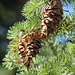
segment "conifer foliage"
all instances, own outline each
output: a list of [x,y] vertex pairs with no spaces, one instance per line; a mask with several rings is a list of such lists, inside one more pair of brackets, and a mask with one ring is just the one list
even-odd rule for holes
[[[68,64],[73,65],[72,63],[74,63],[74,60],[71,61],[71,63],[68,61],[72,59],[68,59],[70,54],[68,49],[64,51],[63,48],[66,49],[65,47],[58,44],[60,43],[57,43],[55,39],[56,39],[57,36],[61,35],[61,32],[64,33],[64,27],[65,27],[64,24],[66,25],[68,24],[69,28],[73,29],[69,25],[72,24],[72,21],[69,21],[69,23],[66,22],[66,19],[64,23],[64,19],[62,18],[63,12],[61,0],[29,0],[25,5],[22,11],[22,14],[25,18],[26,16],[26,21],[24,21],[16,23],[15,24],[14,26],[10,27],[10,30],[8,30],[7,38],[10,40],[8,47],[8,52],[3,60],[4,61],[3,66],[4,66],[10,70],[11,70],[18,67],[18,71],[20,71],[20,75],[63,75],[61,74],[65,73],[65,68],[67,71],[67,75],[69,71],[72,72],[70,71],[72,70],[68,70],[66,63],[70,63]],[[73,55],[71,58],[74,57],[74,53],[70,50]],[[72,65],[71,69],[74,70],[74,68]],[[67,32],[68,30],[69,29],[65,29]],[[56,33],[56,36],[53,34]],[[74,50],[75,48],[73,44]],[[58,31],[56,30],[59,29]],[[67,56],[66,54],[67,52]],[[61,21],[62,20],[62,23]]]

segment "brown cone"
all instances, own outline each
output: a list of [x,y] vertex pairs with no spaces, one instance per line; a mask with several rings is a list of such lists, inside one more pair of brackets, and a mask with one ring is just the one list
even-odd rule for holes
[[27,66],[27,68],[29,68],[32,61],[32,57],[36,57],[36,54],[40,53],[39,52],[39,48],[41,48],[41,43],[40,38],[38,34],[34,35],[36,34],[33,34],[28,38],[27,39],[25,38],[20,41],[19,40],[18,51],[19,56],[20,54],[20,59],[23,61],[25,66]]
[[51,33],[55,33],[54,32],[58,27],[59,29],[59,24],[62,19],[63,11],[62,7],[61,0],[50,0],[50,4],[49,2],[50,5],[49,6],[45,6],[47,7],[45,8],[43,13],[42,14],[42,18],[43,16],[41,23],[42,27],[43,26],[41,30],[41,37],[44,38],[49,37],[47,36]]

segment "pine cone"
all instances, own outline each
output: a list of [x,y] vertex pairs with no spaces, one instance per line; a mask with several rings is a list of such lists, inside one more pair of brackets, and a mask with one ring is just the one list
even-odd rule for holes
[[27,70],[28,70],[32,61],[32,57],[36,57],[36,54],[40,53],[39,52],[39,48],[41,48],[41,43],[39,35],[35,34],[37,35],[33,34],[28,38],[25,38],[20,41],[19,42],[18,49],[18,53],[20,56],[20,60],[22,60],[23,61],[25,66],[27,66]]
[[53,34],[56,29],[59,28],[59,23],[62,19],[63,11],[62,7],[61,0],[53,0],[55,1],[51,0],[50,1],[49,5],[50,4],[48,7],[47,5],[42,14],[42,18],[43,17],[40,25],[44,25],[43,26],[41,30],[41,37],[43,38],[47,38],[45,37],[49,36],[50,32],[51,33]]

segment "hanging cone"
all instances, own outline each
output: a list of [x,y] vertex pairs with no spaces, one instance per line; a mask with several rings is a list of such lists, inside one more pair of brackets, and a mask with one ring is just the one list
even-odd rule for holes
[[28,70],[32,61],[32,57],[36,57],[36,56],[39,52],[39,48],[41,48],[41,43],[39,35],[35,33],[36,34],[32,34],[29,38],[25,38],[20,41],[19,42],[18,49],[18,53],[20,56],[20,60],[24,62],[24,64],[27,68]]
[[49,6],[46,6],[42,14],[42,20],[40,25],[43,26],[41,30],[41,37],[44,38],[48,37],[51,32],[53,34],[56,29],[59,28],[59,24],[62,19],[63,11],[62,7],[61,0],[50,0]]

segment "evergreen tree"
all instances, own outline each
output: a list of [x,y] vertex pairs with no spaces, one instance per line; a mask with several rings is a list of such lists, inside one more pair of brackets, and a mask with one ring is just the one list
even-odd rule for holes
[[[73,36],[72,41],[73,39],[75,35],[75,21],[74,16],[75,18],[75,13],[69,13],[71,14],[64,16],[63,14],[63,20],[62,17],[63,12],[61,2],[60,0],[31,0],[27,2],[23,8],[22,13],[23,17],[24,15],[26,19],[26,21],[22,20],[24,21],[16,23],[11,27],[10,26],[10,30],[8,30],[7,38],[10,40],[8,47],[8,52],[3,60],[4,61],[3,66],[4,66],[10,70],[14,69],[15,68],[19,68],[16,70],[20,72],[15,74],[18,75],[73,75],[75,74],[74,69],[75,71],[75,63],[74,65],[75,59],[75,44],[73,43],[68,42],[68,41],[64,44],[60,44],[62,39],[58,42],[57,43],[56,38],[58,38],[58,36],[63,37],[61,36],[65,36],[65,39],[71,39],[70,36]],[[70,3],[74,1],[75,0],[66,0]],[[65,0],[61,0],[63,1]],[[41,15],[42,13],[42,17]],[[60,25],[59,23],[60,21]],[[37,58],[34,58],[35,57]]]

